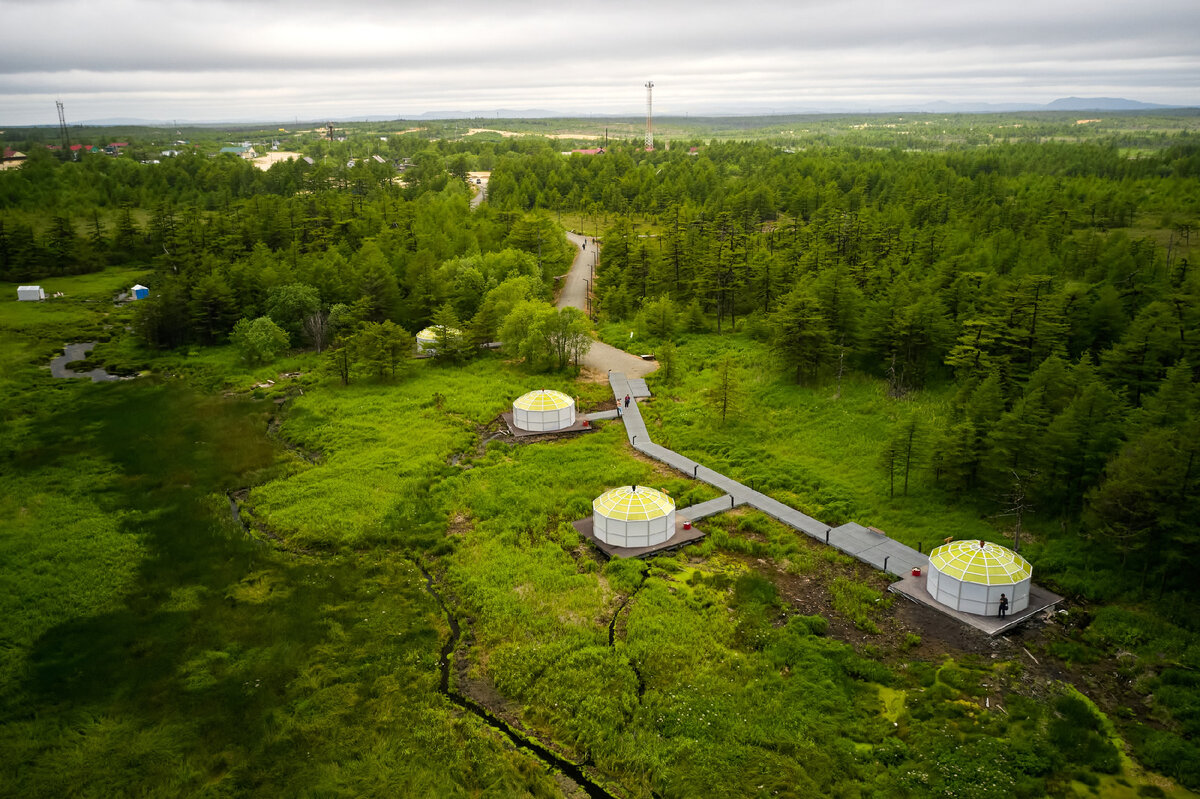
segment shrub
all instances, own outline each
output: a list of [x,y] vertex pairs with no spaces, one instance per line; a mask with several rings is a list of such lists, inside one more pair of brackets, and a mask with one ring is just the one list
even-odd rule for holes
[[1057,717],[1050,722],[1049,737],[1068,763],[1089,767],[1097,771],[1112,774],[1118,773],[1121,767],[1119,752],[1107,736],[1104,720],[1090,702],[1072,689],[1055,700],[1053,707]]
[[1177,780],[1186,787],[1194,790],[1200,787],[1200,747],[1194,742],[1186,740],[1172,732],[1157,730],[1147,731],[1143,728],[1145,736],[1140,745],[1135,747],[1135,753],[1140,761],[1148,767]]
[[1062,640],[1051,643],[1048,647],[1050,654],[1068,663],[1079,664],[1088,664],[1097,662],[1100,658],[1099,653],[1094,649],[1078,642],[1069,640]]
[[797,629],[803,628],[809,634],[817,636],[824,636],[828,629],[828,620],[819,615],[806,615],[793,616],[788,622],[789,626],[793,626]]
[[289,347],[289,338],[287,333],[267,317],[260,317],[252,321],[247,319],[239,320],[230,335],[230,339],[245,361],[252,364],[267,363]]

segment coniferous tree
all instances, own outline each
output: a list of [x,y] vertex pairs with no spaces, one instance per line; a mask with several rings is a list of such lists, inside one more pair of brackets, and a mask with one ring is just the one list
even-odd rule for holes
[[238,313],[234,296],[232,290],[219,272],[213,272],[196,283],[192,290],[189,305],[191,323],[197,339],[203,343],[212,344],[222,340],[229,333],[238,317]]
[[773,333],[772,348],[787,369],[794,371],[796,384],[802,383],[806,375],[810,378],[815,376],[830,354],[831,346],[829,330],[817,299],[805,289],[797,288],[788,297],[780,311],[772,316]]

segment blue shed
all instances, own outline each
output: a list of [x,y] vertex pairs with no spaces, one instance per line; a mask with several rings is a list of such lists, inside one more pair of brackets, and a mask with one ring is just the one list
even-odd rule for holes
[[148,288],[140,284],[136,284],[131,290],[133,300],[139,300],[147,298],[149,293]]

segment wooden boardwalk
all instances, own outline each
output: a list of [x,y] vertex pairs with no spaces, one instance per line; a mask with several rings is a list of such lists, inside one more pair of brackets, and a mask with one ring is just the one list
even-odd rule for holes
[[[725,492],[725,496],[681,510],[676,513],[693,521],[703,518],[697,512],[708,516],[746,503],[771,517],[882,571],[902,579],[889,589],[910,599],[921,603],[989,635],[1000,634],[1038,613],[1054,606],[1062,598],[1037,586],[1031,586],[1030,608],[1001,621],[958,612],[934,601],[924,589],[929,563],[928,556],[881,533],[852,522],[834,528],[678,453],[652,442],[635,398],[627,409],[623,408],[621,417],[631,444],[638,451]],[[608,380],[619,405],[626,395],[637,397],[630,381],[622,373],[610,372]],[[912,577],[913,568],[921,568],[921,577]]]
[[[652,441],[634,400],[627,409],[623,408],[623,419],[630,442],[635,449],[684,473],[721,490],[736,504],[746,504],[789,526],[885,572],[898,576],[908,575],[914,567],[926,568],[929,558],[912,548],[853,523],[834,528],[739,482]],[[621,402],[627,394],[634,396],[630,383],[622,373],[609,372],[609,381],[615,397]]]

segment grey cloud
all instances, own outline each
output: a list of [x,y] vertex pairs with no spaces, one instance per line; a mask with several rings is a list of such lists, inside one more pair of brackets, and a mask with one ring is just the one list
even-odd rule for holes
[[[1197,102],[1200,61],[1193,39],[1200,26],[1200,2],[1164,0],[1151,9],[1127,0],[1100,4],[1077,1],[1010,3],[861,0],[834,3],[751,0],[733,5],[662,0],[652,5],[621,1],[596,7],[462,0],[453,6],[361,0],[346,8],[315,0],[246,0],[242,2],[115,0],[108,2],[0,0],[6,24],[0,35],[0,121],[45,120],[52,95],[68,97],[73,108],[105,107],[92,116],[173,116],[175,107],[213,118],[245,117],[264,107],[309,109],[356,104],[361,113],[509,106],[623,112],[640,106],[640,84],[649,76],[658,82],[660,103],[683,110],[703,104],[897,98],[1045,101],[1061,94],[1101,94],[1116,91],[1149,101]],[[54,37],[29,36],[53,19]]]

